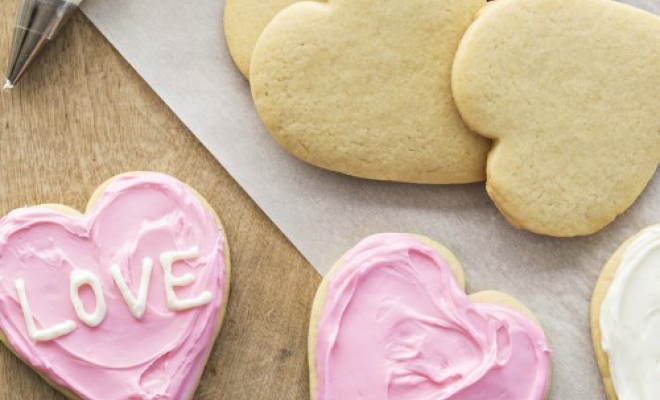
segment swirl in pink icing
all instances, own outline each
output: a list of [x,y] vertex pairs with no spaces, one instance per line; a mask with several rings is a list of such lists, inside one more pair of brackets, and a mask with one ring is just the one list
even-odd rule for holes
[[444,259],[432,249],[411,235],[399,234],[379,234],[367,238],[346,254],[340,267],[330,279],[325,306],[317,331],[317,400],[544,400],[548,389],[550,354],[544,332],[525,316],[511,308],[488,303],[476,304],[460,289]]
[[[155,173],[147,173],[134,176],[125,175],[113,181],[105,190],[92,210],[84,216],[65,215],[48,208],[36,207],[14,210],[0,221],[0,327],[19,356],[57,384],[69,389],[84,399],[122,400],[129,399],[184,399],[192,396],[214,339],[223,300],[226,275],[224,236],[213,215],[184,184],[168,176]],[[108,311],[99,326],[89,327],[78,318],[70,301],[70,275],[73,270],[89,271],[99,278]],[[177,286],[175,290],[179,299],[195,298],[206,290],[213,294],[209,303],[182,311],[172,311],[168,306],[159,257],[163,252],[188,250],[196,245],[199,249],[199,257],[174,263],[174,275],[194,274],[194,282],[187,286]],[[110,267],[117,263],[131,293],[137,294],[141,279],[142,263],[146,257],[154,260],[145,311],[139,320],[133,315],[111,276]],[[18,279],[24,279],[27,294],[37,328],[42,329],[70,320],[76,323],[76,330],[46,342],[30,339],[15,286]],[[87,285],[79,291],[86,312],[93,312],[96,303],[94,294]]]

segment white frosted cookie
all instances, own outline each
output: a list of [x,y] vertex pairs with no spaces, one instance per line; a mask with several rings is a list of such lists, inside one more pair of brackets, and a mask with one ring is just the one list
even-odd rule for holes
[[466,33],[457,53],[453,70],[452,85],[456,103],[466,123],[478,133],[495,140],[495,145],[488,158],[487,189],[497,206],[513,225],[539,233],[557,236],[587,235],[601,229],[630,207],[652,177],[660,160],[660,125],[658,95],[660,89],[660,17],[608,0],[496,0],[485,7]]
[[249,77],[249,67],[251,56],[255,43],[265,27],[276,14],[288,6],[296,2],[298,0],[226,0],[224,8],[224,28],[227,45],[231,55],[238,68],[245,77]]
[[220,220],[209,204],[194,190],[172,177],[160,173],[142,172],[118,175],[100,186],[92,196],[84,214],[63,205],[44,205],[14,210],[0,220],[0,341],[44,378],[48,383],[71,399],[192,399],[223,320],[229,293],[230,265],[228,244]]
[[550,353],[547,340],[533,314],[520,302],[502,292],[486,291],[466,296],[462,268],[450,251],[428,238],[407,234],[385,233],[371,236],[363,240],[343,256],[324,279],[317,293],[311,314],[309,347],[311,400],[349,399],[375,400],[390,399],[439,399],[468,400],[497,398],[511,400],[542,400],[547,397],[550,385]]
[[451,96],[450,77],[454,53],[464,32],[486,0],[331,0],[326,3],[303,2],[294,4],[278,14],[265,29],[255,47],[250,68],[250,79],[255,105],[269,132],[282,147],[300,159],[320,167],[363,178],[420,183],[465,183],[485,179],[485,163],[491,142],[469,131],[461,119]]
[[603,380],[606,393],[609,400],[627,400],[656,399],[660,394],[660,382],[657,362],[660,358],[660,316],[658,312],[660,308],[660,292],[657,287],[660,280],[660,224],[645,229],[624,243],[604,266],[594,291],[591,307],[591,325],[593,344]]

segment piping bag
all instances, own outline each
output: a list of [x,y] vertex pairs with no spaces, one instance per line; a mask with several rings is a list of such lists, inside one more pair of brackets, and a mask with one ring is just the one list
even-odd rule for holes
[[9,61],[5,79],[4,90],[12,89],[17,82],[22,78],[29,67],[40,53],[57,34],[65,24],[69,18],[78,7],[82,0],[20,0]]

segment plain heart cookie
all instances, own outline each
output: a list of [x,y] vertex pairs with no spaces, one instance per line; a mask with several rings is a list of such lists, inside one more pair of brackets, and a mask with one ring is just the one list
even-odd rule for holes
[[496,0],[485,7],[466,33],[457,52],[453,69],[452,86],[456,103],[467,125],[486,137],[494,139],[495,144],[488,157],[487,174],[487,192],[511,224],[534,232],[556,236],[586,235],[598,231],[631,206],[650,180],[660,161],[660,126],[658,94],[660,89],[660,18],[649,13],[607,0]]
[[660,373],[657,368],[660,356],[660,292],[658,284],[660,280],[660,224],[645,229],[624,243],[604,266],[594,291],[591,309],[591,324],[593,343],[608,400],[630,400],[657,399],[660,394]]
[[513,400],[541,400],[547,398],[550,375],[550,353],[544,333],[532,314],[520,303],[504,293],[489,291],[465,295],[462,269],[458,261],[447,249],[424,237],[392,233],[373,235],[363,240],[341,258],[323,281],[315,297],[310,326],[309,355],[312,400],[351,399],[374,400],[390,399]]
[[224,8],[223,21],[226,42],[230,53],[236,65],[245,77],[249,78],[249,67],[252,53],[255,43],[262,32],[267,25],[277,13],[298,0],[226,0]]
[[331,0],[326,3],[302,2],[293,4],[276,15],[260,36],[254,49],[250,69],[252,94],[258,113],[272,136],[286,150],[298,158],[319,167],[363,178],[419,183],[464,183],[484,180],[489,141],[472,132],[464,125],[451,96],[450,77],[453,58],[462,35],[486,0]]
[[72,399],[108,400],[149,399],[191,399],[222,323],[227,302],[230,275],[229,250],[220,220],[205,200],[192,189],[172,177],[156,173],[131,173],[117,176],[99,187],[90,200],[85,215],[63,205],[47,205],[13,210],[0,221],[0,339],[18,356],[53,386]]

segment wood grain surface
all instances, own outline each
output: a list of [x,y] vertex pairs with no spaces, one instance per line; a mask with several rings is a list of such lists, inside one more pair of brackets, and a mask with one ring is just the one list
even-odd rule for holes
[[[14,208],[43,203],[61,203],[82,210],[95,187],[113,175],[132,170],[160,171],[175,176],[198,190],[210,203],[223,219],[232,251],[232,276],[230,300],[224,326],[207,365],[195,399],[268,400],[308,399],[306,348],[309,311],[320,277],[237,184],[79,11],[14,91],[0,94],[0,215]],[[0,347],[0,400],[64,399],[5,348]],[[0,64],[3,73],[7,61],[17,0],[0,0]]]

